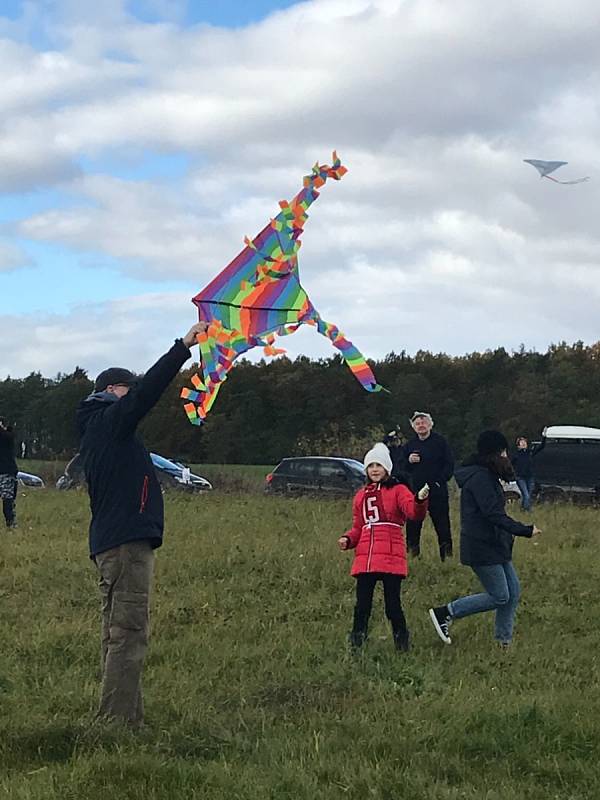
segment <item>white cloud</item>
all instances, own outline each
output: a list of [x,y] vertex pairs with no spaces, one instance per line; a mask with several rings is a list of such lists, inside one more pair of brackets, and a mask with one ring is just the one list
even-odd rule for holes
[[12,271],[29,265],[30,261],[29,257],[21,247],[11,242],[0,239],[0,273]]
[[[367,355],[379,356],[391,349],[462,351],[524,342],[541,347],[560,339],[598,339],[594,321],[600,244],[595,212],[600,200],[600,53],[596,45],[600,8],[593,0],[575,0],[569,15],[560,0],[535,0],[525,5],[512,0],[491,7],[473,0],[318,0],[301,3],[246,28],[180,27],[182,6],[151,0],[149,11],[164,13],[164,24],[147,25],[128,16],[125,0],[90,5],[65,1],[28,12],[0,41],[1,87],[0,186],[10,191],[55,185],[71,194],[74,203],[24,216],[13,228],[18,238],[57,245],[80,254],[103,253],[126,274],[154,280],[184,278],[198,290],[241,249],[243,234],[255,235],[277,211],[277,200],[293,196],[314,159],[327,160],[334,145],[351,170],[340,184],[328,184],[309,213],[300,260],[303,281],[316,307],[344,330]],[[117,341],[128,333],[120,321],[100,349],[84,329],[85,312],[76,308],[69,317],[50,317],[50,334],[58,336],[47,369],[67,369],[71,360],[99,364],[110,351],[127,353]],[[125,154],[130,159],[147,152],[186,154],[190,168],[179,180],[129,180],[111,174],[108,164]],[[540,180],[522,158],[568,159],[564,177],[592,174],[589,184],[562,187]],[[39,54],[26,43],[26,29],[42,28],[50,46]],[[19,265],[18,245],[8,242],[0,252],[0,269]],[[26,371],[33,353],[14,336],[14,363]],[[110,303],[102,312],[137,324],[136,312]],[[301,333],[297,339],[309,353],[323,355],[323,343]],[[96,175],[81,166],[89,156],[98,160]],[[74,343],[60,331],[83,330]],[[179,319],[177,308],[167,313],[170,326]]]
[[3,331],[11,331],[11,337],[0,337],[0,361],[3,373],[15,376],[37,371],[48,376],[70,371],[78,365],[87,370],[91,376],[111,365],[119,365],[142,371],[147,368],[164,352],[169,348],[175,338],[184,335],[195,320],[196,316],[188,298],[176,293],[142,295],[100,304],[78,306],[68,314],[0,315],[0,326]]

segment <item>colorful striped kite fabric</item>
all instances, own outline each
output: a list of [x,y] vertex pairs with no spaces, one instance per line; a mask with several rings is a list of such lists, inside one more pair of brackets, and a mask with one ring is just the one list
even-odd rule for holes
[[300,237],[308,217],[307,208],[319,197],[319,190],[329,178],[339,181],[347,171],[334,151],[332,166],[315,164],[311,175],[304,177],[302,190],[289,202],[281,200],[279,214],[251,241],[246,237],[244,249],[200,292],[192,299],[198,308],[200,319],[210,323],[207,332],[198,338],[202,360],[200,373],[191,378],[194,389],[183,388],[181,393],[188,418],[194,425],[202,424],[211,408],[236,358],[255,346],[262,346],[267,357],[286,352],[274,345],[276,337],[294,333],[301,324],[312,324],[338,348],[354,375],[368,392],[382,391],[364,357],[336,326],[323,320],[315,309],[299,281],[297,254],[301,244]]

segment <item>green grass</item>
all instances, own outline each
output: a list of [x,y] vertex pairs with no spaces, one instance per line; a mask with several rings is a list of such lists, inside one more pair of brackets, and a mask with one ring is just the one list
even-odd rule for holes
[[215,492],[193,496],[171,493],[166,496],[167,534],[158,556],[152,618],[152,639],[145,670],[146,730],[136,735],[109,729],[89,733],[98,693],[99,603],[95,574],[86,552],[87,498],[83,492],[22,492],[18,500],[20,531],[9,535],[0,530],[0,636],[0,796],[13,800],[203,798],[210,800],[304,800],[344,798],[386,800],[590,800],[599,794],[600,706],[597,621],[600,615],[597,510],[572,507],[545,507],[533,515],[545,533],[538,543],[517,541],[515,561],[524,587],[513,651],[502,653],[493,644],[491,614],[455,622],[451,648],[440,643],[427,619],[426,608],[476,587],[469,570],[455,563],[439,564],[429,524],[424,531],[425,551],[404,586],[404,603],[413,638],[413,650],[405,656],[394,652],[377,590],[369,643],[357,659],[349,655],[345,642],[353,605],[353,580],[348,576],[350,557],[336,550],[335,540],[349,522],[349,503]]

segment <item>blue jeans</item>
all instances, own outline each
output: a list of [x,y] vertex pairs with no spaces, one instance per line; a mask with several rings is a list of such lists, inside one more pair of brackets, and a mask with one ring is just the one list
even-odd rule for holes
[[485,611],[496,610],[495,625],[495,638],[501,642],[508,642],[512,641],[514,618],[520,595],[520,584],[512,562],[502,564],[479,566],[472,566],[473,569],[486,592],[460,598],[449,603],[448,608],[452,619],[460,618]]
[[535,484],[535,480],[532,476],[531,478],[517,478],[516,482],[521,492],[521,506],[523,510],[529,511],[531,508],[531,496],[533,492]]

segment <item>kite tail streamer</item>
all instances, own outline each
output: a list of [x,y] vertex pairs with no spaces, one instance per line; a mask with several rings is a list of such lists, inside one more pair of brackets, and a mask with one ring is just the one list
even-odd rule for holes
[[332,343],[341,353],[348,366],[356,378],[367,391],[372,392],[389,391],[376,382],[374,374],[361,353],[340,331],[334,324],[325,321],[318,316],[315,321],[318,332],[330,339]]
[[591,177],[587,176],[576,179],[570,180],[565,180],[565,181],[557,179],[548,175],[542,176],[556,183],[564,185],[573,185],[589,181]]

